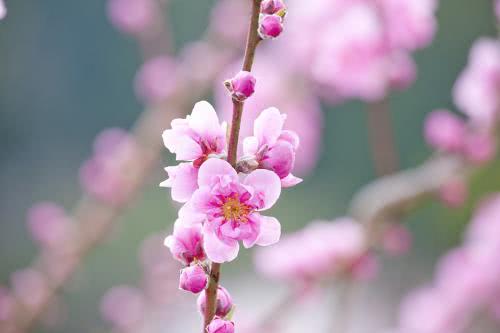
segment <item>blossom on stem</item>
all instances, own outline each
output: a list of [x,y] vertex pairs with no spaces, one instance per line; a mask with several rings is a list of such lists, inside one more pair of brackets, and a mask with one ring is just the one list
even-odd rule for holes
[[260,12],[264,14],[272,15],[274,14],[283,13],[283,11],[286,11],[286,7],[283,1],[281,0],[263,0],[261,3],[261,7]]
[[257,163],[259,168],[271,170],[279,176],[283,187],[289,187],[299,183],[303,180],[294,176],[291,172],[294,166],[296,151],[299,145],[299,137],[294,131],[282,130],[286,116],[280,113],[278,109],[274,108],[270,108],[263,111],[254,122],[254,136],[245,138],[243,142],[243,149],[244,155],[253,157]]
[[495,157],[496,151],[496,144],[495,137],[489,133],[479,132],[473,132],[468,135],[465,140],[464,153],[467,159],[471,162],[475,164],[482,164],[486,163],[490,161]]
[[218,317],[215,317],[207,327],[206,329],[207,333],[234,333],[234,323],[231,321],[225,320]]
[[198,183],[199,187],[194,193],[192,197],[181,209],[179,213],[179,222],[188,225],[194,225],[201,224],[203,229],[204,247],[207,256],[211,261],[219,263],[231,261],[236,258],[239,250],[239,241],[241,240],[247,249],[256,244],[263,246],[274,244],[279,240],[281,229],[279,221],[275,218],[260,215],[260,211],[266,210],[272,207],[279,197],[281,192],[281,185],[279,177],[273,172],[266,170],[255,170],[240,181],[236,171],[227,161],[218,159],[208,159],[200,168],[198,175]]
[[233,78],[225,81],[224,84],[232,96],[232,98],[238,101],[243,101],[252,96],[255,91],[256,80],[254,76],[250,72],[246,71],[241,71]]
[[56,249],[59,251],[69,245],[68,242],[71,238],[73,230],[72,222],[62,207],[50,202],[43,202],[35,205],[28,211],[28,228],[34,240],[43,248]]
[[195,103],[192,113],[184,119],[174,119],[171,124],[172,128],[164,131],[162,136],[165,145],[169,151],[176,155],[177,160],[181,160],[190,161],[190,163],[182,163],[177,166],[165,168],[170,178],[160,184],[160,186],[172,188],[172,199],[179,202],[185,202],[189,200],[191,196],[197,188],[197,180],[198,170],[203,163],[212,156],[224,154],[226,143],[226,127],[225,123],[221,124],[215,111],[211,105],[205,101]]
[[424,129],[424,135],[428,144],[437,149],[449,152],[458,152],[462,150],[466,133],[465,122],[461,118],[446,110],[436,110],[429,114],[425,120]]
[[[232,298],[227,290],[223,286],[218,286],[216,297],[216,308],[215,315],[219,317],[223,318],[228,315],[233,307],[233,302]],[[198,309],[201,315],[204,316],[206,308],[206,293],[201,293],[197,300]]]
[[191,264],[194,260],[201,261],[207,259],[202,245],[203,243],[203,236],[201,231],[201,227],[196,225],[192,226],[185,226],[175,222],[174,227],[174,233],[166,238],[164,243],[170,250],[174,258],[187,266]]
[[204,269],[198,264],[193,265],[182,269],[181,271],[179,283],[179,288],[183,290],[191,292],[195,294],[199,293],[207,287],[208,281],[208,277]]

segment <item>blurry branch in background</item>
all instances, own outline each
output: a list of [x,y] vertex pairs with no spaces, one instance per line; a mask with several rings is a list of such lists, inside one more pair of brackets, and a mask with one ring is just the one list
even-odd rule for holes
[[[161,132],[169,126],[172,119],[183,116],[183,111],[191,108],[192,104],[206,93],[212,85],[213,80],[223,65],[231,59],[236,51],[217,47],[218,41],[215,34],[210,32],[204,40],[187,46],[176,69],[182,75],[178,75],[174,90],[160,103],[148,107],[136,122],[130,134],[136,142],[138,148],[134,155],[120,161],[116,168],[117,172],[127,172],[127,182],[126,193],[120,193],[121,199],[117,202],[109,202],[90,195],[84,195],[72,213],[76,231],[72,239],[67,242],[71,244],[71,251],[64,254],[64,260],[48,257],[42,254],[33,261],[32,268],[43,275],[46,285],[43,295],[37,302],[35,307],[27,306],[19,299],[14,299],[13,311],[8,321],[0,321],[0,332],[30,331],[51,305],[57,299],[57,295],[71,279],[82,264],[87,255],[107,237],[115,222],[134,201],[158,164],[162,149]],[[201,44],[206,52],[210,50],[210,70],[199,76],[196,65],[192,63],[189,52]],[[150,46],[158,40],[159,34],[147,41],[139,40],[145,58],[150,58],[154,50]],[[171,43],[167,40],[160,44],[163,51]],[[57,265],[57,274],[50,271]],[[47,261],[57,259],[56,264]],[[219,49],[225,49],[223,54]]]

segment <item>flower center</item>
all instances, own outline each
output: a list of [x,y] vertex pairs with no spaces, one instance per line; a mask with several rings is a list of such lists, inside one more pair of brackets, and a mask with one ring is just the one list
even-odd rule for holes
[[240,202],[238,197],[231,197],[226,200],[222,207],[223,213],[225,220],[229,221],[230,220],[234,220],[239,222],[246,223],[248,220],[247,216],[248,216],[251,210],[250,207]]

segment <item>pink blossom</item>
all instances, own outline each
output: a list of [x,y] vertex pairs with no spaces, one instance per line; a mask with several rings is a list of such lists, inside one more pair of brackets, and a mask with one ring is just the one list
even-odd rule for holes
[[196,225],[188,227],[175,222],[173,235],[168,236],[165,240],[165,244],[170,250],[173,256],[178,260],[185,265],[189,265],[196,260],[201,261],[205,260],[206,256],[202,247],[203,239],[201,227]]
[[189,266],[181,270],[179,282],[179,288],[183,290],[191,292],[195,294],[199,293],[206,288],[208,282],[208,278],[206,273],[202,267],[198,264]]
[[252,96],[255,91],[256,80],[254,76],[250,72],[246,71],[240,71],[235,77],[231,79],[224,82],[227,88],[233,97],[235,99],[239,101],[245,101],[248,97]]
[[206,329],[207,333],[234,333],[234,323],[230,321],[225,320],[218,317],[217,317],[212,320],[212,321],[207,327]]
[[206,101],[195,103],[192,113],[184,119],[174,119],[171,124],[172,128],[163,132],[163,140],[165,145],[172,153],[176,154],[177,160],[181,160],[192,161],[192,163],[181,164],[175,167],[170,167],[166,169],[170,178],[159,185],[172,188],[172,199],[179,202],[187,202],[197,187],[196,182],[199,167],[210,157],[214,155],[220,155],[224,153],[226,142],[226,124],[220,124],[216,113],[212,106]]
[[243,150],[245,155],[254,157],[260,168],[268,169],[276,173],[281,179],[282,186],[287,187],[295,185],[302,181],[300,178],[293,176],[291,172],[294,166],[296,151],[299,145],[299,140],[298,136],[295,132],[283,130],[284,122],[287,116],[281,114],[277,108],[270,108],[263,111],[257,118],[254,123],[254,136],[245,138],[243,144]]
[[[217,290],[216,312],[216,316],[225,317],[230,312],[233,307],[233,301],[228,291],[223,287],[219,286]],[[206,293],[201,293],[197,300],[198,310],[203,317],[206,309]]]
[[372,5],[364,3],[354,3],[341,12],[338,17],[326,22],[319,42],[321,48],[311,62],[312,76],[316,81],[327,88],[330,94],[337,95],[338,99],[357,98],[369,101],[380,99],[386,95],[389,78],[389,59],[390,51],[385,40],[385,32],[375,9]]
[[498,117],[500,101],[500,63],[500,42],[494,39],[482,38],[475,42],[470,52],[468,65],[462,72],[455,85],[453,93],[455,104],[476,123],[488,127],[492,125]]
[[449,152],[456,152],[462,150],[466,132],[465,122],[461,118],[446,110],[437,110],[430,113],[425,120],[424,129],[424,135],[428,144],[437,149]]
[[402,255],[407,253],[410,249],[412,245],[412,236],[409,230],[404,226],[399,224],[395,224],[388,227],[384,232],[382,240],[382,245],[384,250],[388,253],[392,255]]
[[406,49],[410,51],[427,46],[431,41],[435,33],[437,23],[436,22],[435,12],[438,4],[437,0],[382,0],[380,3],[384,20],[384,24],[390,41],[393,47]]
[[142,33],[150,27],[154,23],[157,8],[155,8],[154,2],[150,0],[109,0],[107,9],[109,18],[113,25],[118,29],[126,33],[136,35]]
[[369,281],[374,279],[378,274],[380,265],[375,255],[371,254],[366,254],[360,257],[358,261],[357,261],[350,267],[348,271],[352,279],[359,281]]
[[283,18],[278,15],[273,15],[261,14],[259,21],[259,34],[262,39],[273,39],[278,37],[282,33],[283,29]]
[[[286,127],[300,135],[300,145],[296,152],[296,156],[294,173],[304,175],[310,172],[315,166],[318,160],[322,144],[321,140],[323,129],[323,114],[317,97],[312,93],[310,85],[296,77],[290,75],[291,69],[283,70],[271,61],[278,55],[269,54],[262,57],[254,66],[253,72],[255,76],[259,78],[259,88],[252,97],[245,102],[245,111],[242,116],[241,133],[242,137],[253,135],[254,120],[260,115],[262,111],[272,105],[287,113]],[[227,96],[225,89],[217,83],[216,92],[217,109],[222,112],[222,117],[227,121],[231,120],[232,112],[231,100]],[[221,76],[220,80],[232,74],[240,63],[229,66],[226,72]],[[239,151],[241,156],[243,152],[241,144]]]
[[135,79],[135,89],[136,93],[144,103],[159,103],[169,97],[176,87],[176,65],[173,59],[166,56],[161,56],[149,60],[143,64]]
[[220,0],[215,3],[215,6],[211,14],[210,27],[209,31],[214,31],[217,37],[234,45],[239,45],[240,42],[246,38],[247,26],[241,23],[248,19],[248,12],[250,9],[249,3],[244,1]]
[[238,241],[243,241],[243,245],[247,248],[251,247],[255,244],[263,246],[274,244],[280,239],[280,225],[277,219],[260,215],[260,211],[268,209],[274,205],[281,193],[280,178],[274,173],[267,170],[256,170],[251,173],[241,182],[234,168],[226,160],[214,159],[208,159],[200,168],[198,176],[199,189],[194,193],[190,201],[183,206],[179,213],[180,223],[194,224],[201,222],[203,226],[204,246],[205,252],[210,260],[219,263],[231,261],[237,256],[239,249]]
[[146,313],[144,296],[142,294],[137,288],[124,285],[114,287],[107,292],[101,301],[100,308],[101,314],[104,319],[108,321],[121,330],[134,332],[134,328],[142,321]]
[[467,199],[468,195],[468,184],[462,179],[453,179],[444,184],[440,186],[438,194],[439,194],[439,199],[445,204],[450,207],[456,207],[454,208],[460,207],[464,204]]
[[7,9],[6,8],[3,0],[0,0],[0,19],[1,21],[5,17],[7,13]]
[[476,132],[475,133],[471,133],[466,137],[465,142],[464,153],[468,160],[476,164],[482,164],[486,163],[490,161],[495,157],[496,151],[496,144],[495,137],[488,133]]
[[391,56],[390,66],[389,73],[389,77],[390,87],[394,89],[400,90],[404,90],[408,88],[415,81],[417,74],[416,64],[409,54],[402,52],[394,52]]
[[[308,281],[322,279],[338,273],[355,273],[356,264],[362,260],[366,253],[364,230],[360,224],[348,218],[340,218],[330,222],[314,222],[297,232],[287,235],[275,246],[259,250],[256,254],[255,259],[256,268],[261,273],[273,279],[297,281]],[[361,272],[363,268],[359,267]]]

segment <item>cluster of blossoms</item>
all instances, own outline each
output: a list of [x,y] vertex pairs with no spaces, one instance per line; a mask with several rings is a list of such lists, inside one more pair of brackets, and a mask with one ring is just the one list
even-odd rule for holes
[[269,39],[276,38],[282,33],[283,29],[283,21],[286,15],[287,10],[285,4],[280,0],[265,0],[261,2],[261,7],[259,19],[259,34],[262,39]]
[[[178,160],[188,160],[178,165],[166,168],[169,178],[160,185],[172,188],[172,199],[186,204],[179,210],[179,218],[176,222],[173,236],[167,238],[166,242],[175,257],[187,265],[205,260],[205,255],[212,261],[220,263],[233,260],[237,256],[240,240],[247,249],[256,244],[265,246],[276,242],[280,235],[280,224],[274,217],[261,216],[260,212],[273,206],[280,194],[282,186],[291,186],[301,181],[291,173],[299,138],[294,132],[283,130],[285,117],[275,108],[265,109],[254,123],[254,136],[248,137],[243,141],[244,154],[234,168],[224,159],[226,152],[226,125],[220,123],[214,109],[208,102],[200,102],[195,105],[192,113],[184,119],[177,119],[172,122],[172,129],[166,130],[163,135],[165,145],[171,152],[176,154]],[[242,177],[238,172],[246,175]]]
[[454,333],[463,332],[475,316],[485,312],[500,321],[500,279],[500,267],[497,262],[500,254],[500,194],[495,194],[483,202],[478,209],[466,233],[464,243],[459,247],[450,251],[438,262],[434,282],[409,294],[402,304],[399,320],[399,329],[394,332],[433,333],[443,332]]
[[[489,162],[494,158],[497,149],[495,129],[500,118],[500,42],[494,39],[482,38],[473,45],[469,58],[469,63],[456,82],[454,89],[454,100],[459,109],[466,115],[467,119],[458,116],[447,110],[438,110],[431,112],[425,121],[424,134],[429,145],[439,151],[459,155],[472,164],[479,165]],[[441,198],[447,203],[453,206],[459,205],[464,202],[467,194],[467,188],[462,179],[456,179],[444,185],[441,191]]]
[[[334,101],[357,98],[367,101],[381,100],[392,89],[406,89],[415,79],[415,66],[410,53],[426,46],[431,42],[436,28],[435,13],[437,6],[437,0],[389,0],[373,1],[319,0],[312,3],[296,0],[289,3],[289,8],[298,15],[290,15],[290,28],[285,38],[283,48],[292,59],[294,67],[299,69],[315,83],[321,87],[325,97]],[[293,43],[298,39],[302,43]]]
[[3,0],[0,0],[0,20],[4,18],[5,17],[7,13],[7,9],[6,8]]

